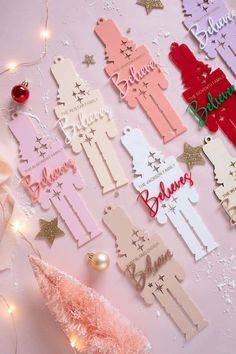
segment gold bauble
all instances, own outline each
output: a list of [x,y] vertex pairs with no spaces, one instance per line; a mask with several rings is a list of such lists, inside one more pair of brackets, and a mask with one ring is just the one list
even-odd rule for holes
[[110,259],[108,255],[106,253],[102,252],[97,252],[95,253],[88,253],[88,259],[91,266],[94,270],[99,272],[103,271],[107,269],[110,263]]

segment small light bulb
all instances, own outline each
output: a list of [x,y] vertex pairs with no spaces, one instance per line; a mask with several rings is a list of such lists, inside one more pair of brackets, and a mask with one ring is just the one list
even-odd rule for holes
[[14,221],[11,225],[14,231],[17,232],[21,231],[22,227],[22,223],[16,220],[17,221]]
[[14,305],[10,305],[8,308],[8,313],[11,314],[15,311],[15,306]]
[[49,38],[50,34],[48,30],[45,29],[41,31],[41,34],[42,38],[47,39],[45,38]]
[[8,69],[11,71],[13,71],[17,68],[17,64],[13,62],[8,65]]

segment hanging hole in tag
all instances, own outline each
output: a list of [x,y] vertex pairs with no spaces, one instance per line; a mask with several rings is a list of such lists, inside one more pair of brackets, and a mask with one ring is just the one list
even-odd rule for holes
[[104,214],[108,214],[112,209],[112,208],[113,207],[109,206],[105,208],[104,213]]
[[205,138],[205,143],[208,143],[212,141],[212,137],[208,136]]

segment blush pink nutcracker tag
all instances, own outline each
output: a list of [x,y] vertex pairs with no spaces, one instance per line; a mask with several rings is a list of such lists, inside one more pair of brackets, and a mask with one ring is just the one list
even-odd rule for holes
[[57,101],[57,105],[55,111],[60,126],[65,135],[65,143],[71,146],[73,153],[80,153],[83,147],[83,149],[95,173],[104,193],[111,191],[128,183],[128,182],[117,155],[110,140],[117,135],[117,129],[110,110],[104,103],[103,98],[99,90],[94,89],[90,89],[86,81],[79,77],[71,60],[60,57],[56,58],[54,63],[51,67],[51,71],[59,86]]
[[218,245],[209,231],[191,204],[198,201],[199,197],[194,187],[192,177],[190,172],[184,173],[173,155],[165,159],[161,152],[151,147],[142,133],[139,129],[135,128],[125,127],[121,141],[124,146],[133,159],[133,169],[135,177],[132,184],[139,193],[137,200],[142,201],[147,208],[151,217],[156,219],[161,224],[165,224],[168,220],[173,225],[197,261],[216,248]]
[[118,258],[117,262],[120,269],[129,277],[146,304],[150,305],[158,301],[170,316],[187,339],[190,339],[207,326],[207,322],[194,304],[181,285],[185,277],[184,269],[182,267],[173,256],[172,252],[166,247],[161,238],[157,233],[149,233],[133,224],[122,208],[118,207],[107,207],[103,219],[106,225],[115,236]]
[[234,226],[236,225],[236,158],[230,155],[226,149],[223,143],[219,138],[213,139],[210,136],[205,139],[206,144],[203,146],[203,150],[206,155],[214,167],[215,180],[217,185],[214,191],[217,197],[230,218],[231,225]]
[[65,151],[62,145],[57,141],[53,141],[41,132],[36,130],[30,118],[26,115],[17,113],[12,116],[9,127],[19,144],[19,171],[22,176],[22,182],[30,195],[33,203],[38,202],[45,211],[53,206],[66,224],[80,247],[81,246],[100,234],[100,229],[91,216],[85,204],[81,198],[77,190],[82,188],[83,184],[77,168],[76,164]]
[[163,91],[168,88],[168,83],[159,66],[151,56],[145,46],[136,47],[133,41],[130,40],[122,35],[113,21],[100,18],[98,21],[95,30],[96,33],[105,46],[105,52],[107,63],[105,70],[107,74],[119,91],[121,100],[124,100],[130,108],[134,108],[139,105],[149,117],[166,144],[180,134],[186,131],[185,127],[167,99]]
[[186,27],[198,41],[200,49],[205,51],[210,59],[214,59],[218,54],[233,72],[236,76],[236,10],[229,10],[226,6],[223,0],[182,0],[185,18],[184,23]]

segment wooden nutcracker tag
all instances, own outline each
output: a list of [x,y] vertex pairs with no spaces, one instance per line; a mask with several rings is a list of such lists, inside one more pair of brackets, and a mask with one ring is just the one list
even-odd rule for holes
[[113,82],[120,94],[120,98],[125,101],[130,108],[136,108],[139,104],[151,120],[164,141],[166,143],[185,131],[186,129],[178,116],[167,99],[163,91],[168,88],[168,83],[159,66],[151,56],[145,46],[136,47],[133,41],[130,40],[122,35],[113,21],[100,18],[97,22],[95,32],[105,46],[105,50],[107,62],[105,69],[106,73]]
[[218,245],[209,231],[192,205],[198,201],[199,197],[196,190],[193,186],[193,180],[190,172],[184,173],[181,169],[175,157],[171,156],[164,158],[161,152],[151,147],[140,129],[135,128],[125,127],[121,141],[124,146],[133,159],[133,167],[134,177],[133,184],[135,188],[139,193],[138,198],[145,206],[148,210],[151,217],[156,219],[160,224],[164,224],[169,220],[178,232],[197,261],[216,248]]
[[105,211],[105,216],[102,218],[105,224],[115,237],[118,256],[118,266],[130,279],[145,302],[150,305],[158,301],[170,316],[187,339],[190,339],[207,326],[207,322],[193,303],[182,287],[181,284],[185,277],[184,271],[180,264],[175,260],[171,251],[167,248],[158,234],[146,232],[132,223],[122,208],[118,207],[108,207]]
[[213,139],[210,136],[205,139],[206,144],[203,146],[203,150],[206,155],[214,167],[215,180],[217,185],[218,185],[214,191],[217,197],[230,218],[230,221],[233,226],[236,225],[236,157],[231,156],[226,149],[223,143],[219,138]]
[[198,41],[200,49],[205,51],[210,59],[214,59],[218,54],[236,76],[236,10],[229,10],[226,6],[224,0],[205,0],[201,1],[197,0],[182,0],[185,19],[184,24],[188,30],[195,38]]
[[53,141],[48,137],[42,134],[42,132],[36,130],[28,116],[15,113],[10,121],[9,127],[19,144],[19,164],[18,168],[22,178],[22,182],[34,203],[38,202],[44,210],[48,210],[52,206],[55,208],[68,227],[80,247],[101,233],[101,231],[91,216],[84,202],[77,191],[83,187],[83,183],[80,176],[75,162],[65,151],[62,145],[59,141]]
[[182,81],[185,88],[183,95],[185,99],[189,104],[188,108],[198,122],[200,127],[204,127],[206,125],[210,132],[215,132],[220,128],[236,147],[236,120],[235,116],[236,104],[236,87],[230,83],[223,71],[219,68],[213,71],[208,65],[196,59],[196,58],[186,44],[173,43],[171,46],[171,50],[169,56],[181,72],[182,76]]
[[128,183],[128,179],[126,177],[110,139],[115,137],[117,133],[117,129],[110,110],[104,103],[103,98],[99,90],[94,89],[90,89],[87,82],[80,78],[71,60],[58,56],[51,68],[52,73],[59,86],[57,101],[57,105],[55,111],[60,126],[65,136],[65,143],[71,146],[73,153],[80,153],[83,147],[83,149],[95,173],[104,193],[111,191]]

